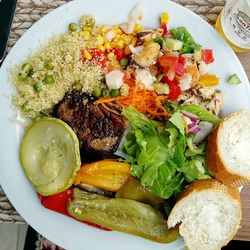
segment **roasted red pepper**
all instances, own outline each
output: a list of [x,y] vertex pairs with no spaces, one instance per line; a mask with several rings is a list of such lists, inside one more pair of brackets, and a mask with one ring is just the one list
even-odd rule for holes
[[170,92],[169,93],[168,98],[173,101],[177,100],[178,98],[181,94],[182,93],[177,81],[176,80],[172,80],[172,81],[167,78],[169,77],[164,76],[161,81],[164,83],[168,84]]
[[43,206],[48,209],[52,210],[65,215],[68,215],[67,208],[67,204],[68,200],[72,200],[73,198],[73,190],[71,189],[69,189],[61,193],[54,195],[45,197],[41,195],[39,195],[39,198]]
[[202,60],[207,64],[209,64],[213,62],[214,62],[213,51],[214,50],[209,49],[205,49],[201,51]]
[[[68,190],[58,194],[50,196],[46,196],[46,197],[39,194],[38,193],[38,197],[41,202],[42,206],[48,209],[65,215],[71,217],[68,213],[67,207],[68,203],[69,200],[73,200],[73,191],[72,189],[68,189]],[[104,227],[90,222],[82,221],[79,220],[79,221],[87,224],[94,227],[107,231],[112,231],[109,229]]]
[[163,30],[163,36],[164,36],[168,34],[168,29],[166,23],[163,23],[162,22],[161,27]]

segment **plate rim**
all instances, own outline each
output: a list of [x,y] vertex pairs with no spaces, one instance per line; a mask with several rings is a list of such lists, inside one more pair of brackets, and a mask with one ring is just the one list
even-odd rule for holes
[[[33,30],[38,25],[45,19],[49,16],[51,16],[55,14],[55,12],[60,12],[62,9],[67,8],[71,5],[77,4],[77,2],[84,2],[88,5],[89,1],[83,0],[76,0],[74,1],[68,2],[60,6],[53,10],[49,13],[45,15],[36,22],[26,31],[23,34],[18,40],[12,48],[9,53],[6,57],[2,65],[0,70],[0,74],[4,71],[9,55],[11,55],[12,51],[22,43],[22,41],[26,39],[26,35],[27,37]],[[5,193],[9,198],[10,196],[10,201],[13,205],[13,206],[16,210],[29,224],[30,225],[38,231],[40,231],[39,227],[38,226],[33,224],[33,221],[29,219],[28,214],[23,216],[20,212],[21,208],[19,210],[19,207],[12,192],[9,192],[8,188],[5,185],[1,187]],[[164,1],[167,3],[176,7],[176,8],[180,8],[187,12],[202,23],[211,30],[213,29],[214,30],[204,19],[190,10],[174,2],[173,2],[166,0],[161,0],[163,3]],[[221,38],[221,42],[224,42],[223,46],[227,48],[227,50],[230,49],[232,53],[231,53],[234,58],[237,62],[238,66],[245,78],[249,81],[244,69],[241,63],[236,55],[232,50],[228,44],[222,39]],[[42,232],[44,236],[49,239],[50,237],[46,232]],[[250,87],[248,83],[248,93],[250,97]],[[0,175],[0,183],[5,183],[3,182],[2,181],[2,175]],[[134,1],[135,4],[139,1],[135,0]],[[59,246],[60,244],[61,243],[56,242]],[[101,1],[99,0],[94,0],[97,1]],[[83,11],[84,13],[84,9],[83,7]]]

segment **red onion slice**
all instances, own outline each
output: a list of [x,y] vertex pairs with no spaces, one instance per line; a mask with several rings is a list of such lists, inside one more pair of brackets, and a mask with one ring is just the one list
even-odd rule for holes
[[189,128],[188,134],[194,135],[198,133],[198,132],[202,130],[202,128],[196,124],[190,129]]
[[203,121],[202,120],[199,124],[199,126],[201,129],[202,130],[197,133],[196,134],[195,139],[194,137],[193,143],[197,144],[204,140],[212,131],[213,129],[213,124],[209,122]]
[[182,114],[187,117],[193,122],[198,122],[199,121],[199,117],[189,112],[185,111],[181,111]]

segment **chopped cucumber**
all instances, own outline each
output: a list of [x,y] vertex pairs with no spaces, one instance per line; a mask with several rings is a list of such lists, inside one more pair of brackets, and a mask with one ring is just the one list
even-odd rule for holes
[[237,74],[234,74],[230,76],[227,82],[230,84],[240,84],[241,82],[241,81]]
[[156,37],[154,40],[154,42],[158,43],[161,47],[162,48],[164,43],[164,39],[161,37]]
[[38,192],[43,195],[52,195],[64,191],[73,184],[77,173],[80,167],[80,161],[79,142],[77,137],[72,129],[67,124],[60,120],[55,118],[45,118],[43,119],[39,119],[32,124],[27,130],[22,141],[20,149],[20,158],[22,166],[27,176]]
[[171,38],[166,38],[165,40],[166,46],[168,49],[175,50],[181,50],[183,46],[183,42],[179,40]]
[[154,83],[153,85],[155,90],[157,94],[169,94],[169,86],[165,84],[159,83]]
[[199,50],[194,50],[194,59],[198,62],[202,61],[201,49]]

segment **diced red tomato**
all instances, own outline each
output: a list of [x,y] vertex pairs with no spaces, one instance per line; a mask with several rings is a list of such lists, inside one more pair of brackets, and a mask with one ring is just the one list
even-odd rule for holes
[[120,61],[126,56],[125,51],[123,49],[113,48],[112,50],[111,48],[111,53],[112,51],[115,55],[117,60]]
[[186,60],[186,58],[182,56],[179,56],[178,62],[177,62],[175,71],[176,75],[182,77],[184,75]]
[[158,58],[159,64],[163,73],[170,79],[168,80],[173,80],[175,76],[176,66],[178,62],[178,56],[164,55]]
[[103,67],[105,67],[106,66],[107,58],[106,54],[102,51],[96,48],[92,48],[88,49],[89,52],[92,56],[92,60],[94,60],[98,63]]
[[177,100],[178,98],[181,94],[182,93],[177,81],[175,80],[169,80],[168,77],[164,76],[161,81],[164,83],[168,84],[170,92],[169,93],[168,98],[173,101]]
[[214,50],[209,49],[205,49],[201,51],[202,59],[206,64],[210,64],[210,63],[214,62],[213,51]]

